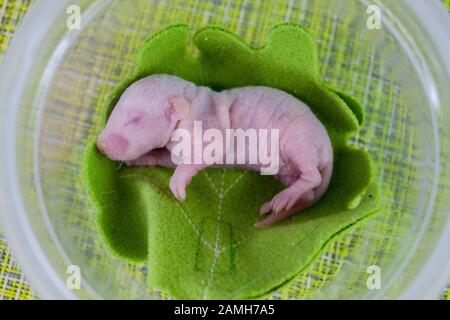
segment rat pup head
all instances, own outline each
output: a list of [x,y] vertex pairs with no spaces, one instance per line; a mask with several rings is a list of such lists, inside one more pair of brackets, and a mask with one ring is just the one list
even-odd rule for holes
[[113,160],[120,161],[130,161],[135,160],[151,150],[163,147],[169,142],[171,135],[175,129],[179,121],[188,115],[190,108],[190,104],[188,100],[182,96],[178,95],[172,90],[167,90],[167,86],[161,85],[161,80],[167,85],[167,81],[154,77],[149,77],[138,81],[131,85],[123,94],[109,117],[106,127],[101,133],[97,141],[97,146],[101,152]]

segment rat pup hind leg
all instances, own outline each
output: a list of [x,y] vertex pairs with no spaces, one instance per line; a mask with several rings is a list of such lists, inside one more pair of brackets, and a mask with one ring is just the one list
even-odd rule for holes
[[[296,203],[292,208],[275,213],[274,212],[267,217],[263,220],[259,221],[254,224],[255,227],[260,228],[268,226],[294,215],[299,212],[307,209],[313,205],[318,199],[317,192],[313,190],[311,190],[304,195],[305,196],[300,197]],[[270,201],[269,203],[264,204],[261,210],[261,215],[265,214],[266,212],[270,211],[270,207],[267,211],[264,207],[270,205]]]
[[289,186],[274,196],[272,200],[262,205],[260,213],[266,213],[270,211],[277,213],[288,210],[294,207],[305,194],[321,185],[323,181],[322,175],[318,168],[320,162],[318,148],[307,142],[300,143],[288,141],[292,143],[286,143],[286,149],[283,151],[287,164],[293,168],[294,175],[290,176],[280,176],[277,178]]
[[[311,164],[316,163],[314,160],[314,152],[308,153],[309,159],[304,159],[303,163],[303,167],[298,165],[302,161],[293,161],[300,170],[300,176],[280,176],[276,178],[289,186],[276,195],[271,201],[267,202],[261,206],[260,214],[262,215],[271,211],[273,212],[263,220],[256,223],[254,227],[265,227],[294,215],[313,206],[323,195],[327,189],[332,174],[333,166],[332,161],[322,167],[317,168],[316,166]],[[298,157],[297,160],[299,160],[303,157]]]
[[320,185],[322,181],[322,177],[318,169],[314,168],[307,171],[302,171],[297,181],[296,181],[288,187],[274,196],[274,197],[271,201],[264,204],[261,208],[261,213],[265,213],[271,210],[275,213],[291,209],[298,202],[300,198],[308,192],[312,190]]

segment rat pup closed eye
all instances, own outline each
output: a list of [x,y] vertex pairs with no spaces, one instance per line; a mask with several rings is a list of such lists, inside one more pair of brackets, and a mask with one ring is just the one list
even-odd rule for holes
[[[174,167],[175,171],[170,182],[171,193],[181,202],[186,198],[186,188],[196,174],[207,167],[236,167],[248,170],[261,170],[265,164],[261,163],[230,164],[226,155],[240,156],[235,147],[222,149],[222,153],[215,156],[223,160],[213,164],[199,163],[194,160],[194,151],[188,161],[174,162],[173,152],[177,144],[171,139],[175,131],[182,129],[194,136],[195,122],[201,122],[203,130],[216,129],[223,133],[223,138],[228,136],[225,131],[231,129],[252,130],[278,130],[279,167],[274,177],[287,186],[270,201],[262,205],[260,214],[272,213],[263,220],[256,223],[255,227],[263,227],[284,219],[310,207],[320,199],[325,192],[331,179],[333,164],[333,150],[326,129],[306,105],[289,94],[276,89],[265,87],[246,87],[216,92],[206,87],[200,87],[175,76],[163,75],[153,75],[135,82],[122,94],[97,142],[98,149],[112,160],[124,161],[129,165]],[[195,150],[195,143],[203,143],[193,139],[191,150]],[[223,145],[230,145],[225,140]]]

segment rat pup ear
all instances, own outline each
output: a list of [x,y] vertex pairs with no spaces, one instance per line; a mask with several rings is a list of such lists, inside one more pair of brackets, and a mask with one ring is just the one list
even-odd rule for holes
[[169,100],[169,108],[167,113],[166,114],[167,118],[172,121],[178,121],[186,117],[189,113],[191,106],[190,102],[185,98],[180,96],[176,96],[178,97],[171,97]]

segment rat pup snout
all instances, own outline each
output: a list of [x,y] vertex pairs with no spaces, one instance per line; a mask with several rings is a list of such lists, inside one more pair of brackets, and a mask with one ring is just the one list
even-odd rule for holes
[[109,134],[111,135],[102,136],[98,139],[97,146],[100,151],[109,157],[114,160],[122,161],[128,159],[124,159],[127,153],[128,147],[128,142],[125,138],[118,134]]

